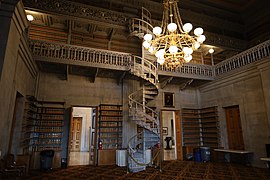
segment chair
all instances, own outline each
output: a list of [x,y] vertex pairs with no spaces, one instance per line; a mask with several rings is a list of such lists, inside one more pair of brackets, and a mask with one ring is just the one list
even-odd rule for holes
[[6,168],[6,164],[5,160],[1,159],[0,160],[0,179],[20,179],[21,173],[19,169],[13,169],[15,168],[10,169]]
[[6,168],[9,169],[15,169],[19,171],[20,175],[19,175],[20,177],[24,176],[25,178],[26,174],[26,165],[24,164],[17,164],[15,160],[14,154],[7,154],[6,159]]

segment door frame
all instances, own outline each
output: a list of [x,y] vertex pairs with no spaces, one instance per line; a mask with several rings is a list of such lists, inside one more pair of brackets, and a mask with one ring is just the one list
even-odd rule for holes
[[[71,105],[69,113],[69,124],[68,128],[69,127],[68,131],[69,135],[68,133],[67,151],[67,165],[69,166],[70,155],[71,149],[70,144],[71,138],[70,134],[71,136],[71,130],[72,132],[71,128],[73,117],[73,111],[75,107],[78,108],[83,108],[96,109],[96,118],[97,118],[97,106],[85,106],[75,105]],[[90,138],[89,136],[89,164],[90,164],[91,149]],[[95,147],[96,149],[96,144],[95,142],[94,144],[94,160],[93,165],[95,164],[96,158],[96,154]],[[93,138],[96,143],[96,137],[97,137],[96,132],[96,130],[94,134],[95,137]],[[96,127],[97,119],[96,119],[95,125],[95,129]],[[91,128],[92,126],[92,117],[91,119]],[[90,130],[89,133],[90,135]]]
[[180,110],[161,109],[160,112],[160,140],[161,138],[160,142],[162,151],[161,152],[161,158],[163,162],[164,160],[164,155],[163,151],[164,147],[163,142],[163,132],[162,134],[163,125],[162,112],[165,111],[170,111],[174,112],[175,118],[174,116],[174,121],[175,127],[174,125],[175,141],[176,160],[183,160],[182,145],[182,134],[181,117]]

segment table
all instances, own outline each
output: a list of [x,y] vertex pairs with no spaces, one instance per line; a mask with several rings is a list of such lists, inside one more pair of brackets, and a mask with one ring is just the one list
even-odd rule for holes
[[[219,153],[223,153],[224,161],[227,162],[241,163],[246,165],[250,165],[251,163],[250,164],[251,155],[254,153],[250,151],[240,150],[224,149],[214,149],[214,151]],[[238,156],[239,154],[240,160],[237,158],[234,158],[236,159],[231,158],[232,154],[234,154]]]
[[265,158],[260,158],[260,160],[265,161],[266,161],[266,165],[270,170],[270,157],[263,157]]

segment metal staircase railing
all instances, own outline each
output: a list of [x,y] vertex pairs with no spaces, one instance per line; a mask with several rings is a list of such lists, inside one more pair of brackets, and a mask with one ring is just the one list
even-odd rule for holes
[[[142,79],[144,83],[143,82],[142,88],[134,92],[129,95],[129,114],[131,119],[138,125],[137,134],[130,139],[128,143],[127,154],[128,152],[127,164],[127,168],[128,172],[136,172],[144,170],[147,166],[152,165],[155,160],[159,157],[160,153],[160,129],[159,118],[158,114],[154,110],[147,106],[147,103],[155,98],[158,93],[158,80],[157,67],[149,60],[145,58],[147,54],[143,50],[143,57],[133,56],[130,67],[130,73]],[[143,38],[143,35],[148,32],[150,33],[152,28],[151,23],[151,13],[146,9],[142,7],[142,18],[140,19],[136,18],[132,19],[131,31],[131,35]],[[157,166],[161,167],[160,161],[158,161]]]
[[[129,95],[129,115],[132,120],[137,124],[140,130],[137,134],[130,139],[128,143],[127,154],[128,152],[127,164],[127,168],[128,172],[137,172],[145,169],[147,166],[152,165],[155,160],[159,157],[160,151],[159,147],[160,141],[160,133],[159,118],[158,113],[146,105],[148,102],[154,99],[154,98],[158,93],[158,82],[157,69],[154,64],[147,60],[136,56],[134,56],[133,62],[130,68],[130,72],[136,76],[141,78],[144,82],[142,89],[137,90]],[[160,167],[160,165],[156,165]]]

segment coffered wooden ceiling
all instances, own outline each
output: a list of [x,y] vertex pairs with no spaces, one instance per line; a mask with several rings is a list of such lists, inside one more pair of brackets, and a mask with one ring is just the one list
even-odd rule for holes
[[[258,36],[263,36],[266,32],[270,27],[270,21],[268,17],[270,16],[270,1],[254,0],[179,0],[180,13],[184,21],[190,21],[186,11],[200,14],[225,20],[242,26],[237,32],[232,32],[226,31],[226,27],[219,28],[215,27],[211,27],[205,25],[205,30],[209,27],[211,31],[214,31],[239,38],[251,41]],[[100,7],[107,8],[112,10],[123,11],[130,11],[134,13],[138,7],[134,6],[134,2],[127,0],[90,0],[92,1],[84,0],[71,0],[69,1],[77,2]],[[138,5],[145,6],[149,5],[150,7],[145,7],[151,12],[154,19],[161,19],[162,15],[162,4],[163,0],[137,0],[136,3]],[[158,7],[158,3],[161,6],[157,9],[152,9],[150,2],[155,3],[155,7]],[[257,42],[252,42],[251,45],[252,46]],[[201,22],[194,22],[194,24],[198,24]]]

